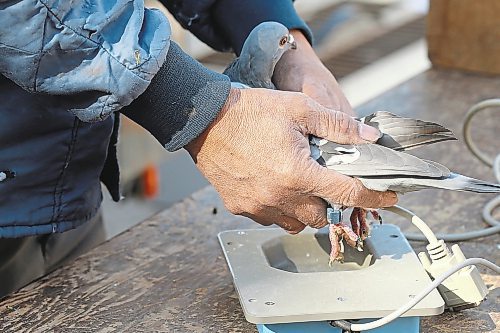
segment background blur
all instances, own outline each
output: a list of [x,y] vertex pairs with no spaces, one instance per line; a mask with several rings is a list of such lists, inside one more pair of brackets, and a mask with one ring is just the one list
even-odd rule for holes
[[[296,0],[296,8],[312,29],[315,37],[315,48],[325,64],[335,75],[351,103],[355,107],[430,67],[425,39],[425,19],[428,9],[428,0]],[[168,207],[208,184],[184,150],[173,153],[166,152],[149,133],[123,117],[120,138],[119,151],[122,185],[126,199],[118,203],[112,202],[106,190],[103,208],[108,239],[155,213]],[[187,52],[212,69],[222,71],[233,58],[232,54],[216,53],[178,25],[176,21],[165,11],[169,16],[173,31],[173,38]],[[146,4],[151,7],[162,7],[155,0],[147,0]]]

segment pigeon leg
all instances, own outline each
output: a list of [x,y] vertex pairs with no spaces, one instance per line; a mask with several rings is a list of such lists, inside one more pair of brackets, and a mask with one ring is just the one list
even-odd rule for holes
[[329,237],[331,245],[331,248],[329,260],[329,265],[331,268],[332,264],[336,261],[341,262],[343,262],[343,253],[339,250],[341,250],[341,241],[339,238],[337,231],[337,225],[333,224],[329,224]]
[[357,236],[361,238],[361,240],[363,240],[367,238],[369,234],[369,226],[366,221],[366,218],[367,212],[365,209],[358,207],[354,207],[352,212],[350,218],[352,229]]
[[380,224],[384,223],[383,222],[382,217],[377,210],[370,210],[370,212],[374,219],[379,221]]
[[362,242],[360,238],[353,232],[349,226],[341,222],[336,224],[330,224],[329,229],[329,236],[331,245],[331,249],[329,263],[330,267],[335,261],[341,262],[342,263],[344,259],[343,252],[343,239],[350,247],[356,248],[360,251],[362,251]]
[[370,232],[370,228],[367,222],[367,218],[366,220],[367,215],[367,211],[364,209],[360,209],[360,211],[358,215],[358,219],[360,227],[360,236],[362,241],[363,241],[369,236]]
[[331,249],[329,263],[330,267],[334,261],[343,262],[343,245],[342,241],[345,240],[348,245],[357,248],[360,252],[362,249],[362,242],[360,238],[349,226],[342,222],[342,207],[335,205],[327,209],[327,218],[330,224],[329,227],[329,236],[331,245]]
[[355,234],[359,236],[360,236],[360,227],[358,223],[359,208],[353,208],[353,210],[350,216],[350,220],[352,229]]
[[380,215],[377,210],[366,210],[362,208],[355,207],[352,212],[350,218],[351,224],[354,232],[364,241],[370,234],[370,226],[367,222],[368,211],[372,215],[375,220],[379,221],[380,225],[382,223],[382,219]]

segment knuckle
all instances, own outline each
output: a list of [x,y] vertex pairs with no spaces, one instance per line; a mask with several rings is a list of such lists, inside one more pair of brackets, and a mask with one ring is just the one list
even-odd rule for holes
[[235,215],[241,215],[246,212],[240,207],[240,205],[233,201],[224,201],[224,205],[229,212]]
[[351,121],[350,117],[343,113],[339,112],[335,112],[332,118],[334,134],[340,137],[344,136],[351,139],[354,133],[354,122]]
[[301,224],[303,225],[291,226],[287,227],[289,228],[282,228],[288,233],[294,235],[300,233],[303,229],[304,231],[305,225]]
[[274,219],[275,224],[279,226],[286,231],[291,234],[296,234],[303,230],[304,229],[306,225],[304,224],[300,221],[294,218],[287,215],[281,215],[281,216]]
[[316,163],[318,165],[311,164],[304,174],[304,179],[308,180],[306,184],[307,188],[305,193],[309,195],[321,196],[317,194],[324,193],[330,193],[338,188],[336,179],[335,171],[331,170],[327,170],[322,166]]
[[325,186],[329,182],[325,179],[325,175],[321,172],[323,167],[316,162],[308,160],[303,160],[295,169],[291,183],[296,191],[299,191],[303,194],[312,194],[318,191]]
[[341,191],[340,198],[341,204],[345,205],[350,207],[359,206],[363,197],[364,189],[363,185],[359,182],[358,183],[357,181],[352,183],[347,186]]
[[318,122],[317,116],[318,112],[318,103],[308,96],[303,93],[294,93],[292,104],[292,109],[294,112],[294,118],[297,123],[306,127],[310,126],[311,123]]
[[317,117],[316,122],[316,126],[318,134],[322,137],[327,137],[331,138],[335,141],[339,141],[339,140],[343,142],[342,138],[349,134],[353,132],[352,127],[352,123],[347,115],[339,111],[325,109],[315,113]]

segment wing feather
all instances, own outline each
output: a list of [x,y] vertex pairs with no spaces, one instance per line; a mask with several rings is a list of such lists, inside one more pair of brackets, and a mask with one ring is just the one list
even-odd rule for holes
[[326,167],[349,176],[362,177],[396,176],[405,177],[420,177],[439,178],[448,176],[450,172],[446,167],[438,163],[423,160],[415,156],[400,152],[375,144],[362,144],[364,145],[353,146],[357,153],[343,153],[338,151],[334,154],[322,151],[322,146],[320,146],[321,156],[325,162]]
[[364,123],[377,128],[384,134],[377,142],[379,144],[389,148],[402,151],[414,148],[420,146],[438,142],[450,140],[456,140],[456,138],[450,130],[436,123],[424,121],[416,119],[401,117],[386,111],[378,111],[373,114],[360,119]]

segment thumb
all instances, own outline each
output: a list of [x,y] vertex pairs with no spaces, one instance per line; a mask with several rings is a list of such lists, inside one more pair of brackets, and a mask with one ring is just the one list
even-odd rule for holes
[[359,144],[377,141],[381,136],[380,131],[374,127],[361,123],[345,113],[326,108],[312,100],[303,112],[307,112],[298,119],[299,125],[305,129],[306,133],[341,144]]

